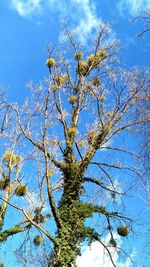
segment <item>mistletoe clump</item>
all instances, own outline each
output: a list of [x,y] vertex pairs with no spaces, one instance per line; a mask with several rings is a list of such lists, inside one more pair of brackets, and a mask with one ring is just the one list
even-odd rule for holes
[[107,113],[108,118],[109,117],[111,116],[111,112],[109,110]]
[[78,85],[78,87],[77,85],[74,89],[76,93],[81,92],[82,88],[82,87]]
[[76,52],[75,54],[75,58],[77,61],[81,60],[81,59],[83,55],[81,52]]
[[117,232],[120,236],[125,237],[128,235],[129,231],[128,227],[126,226],[122,226],[117,228]]
[[15,194],[18,196],[25,196],[27,194],[28,190],[27,186],[22,184],[19,184],[15,190]]
[[46,64],[48,68],[52,68],[55,64],[55,60],[52,58],[50,58],[46,60]]
[[100,53],[95,53],[97,54],[92,54],[88,57],[87,61],[89,66],[92,67],[99,67],[100,65],[101,58],[99,54]]
[[88,74],[89,70],[89,66],[87,61],[80,61],[79,63],[78,70],[77,71],[79,75],[87,76],[86,75]]
[[106,97],[102,95],[103,96],[99,96],[98,99],[100,101],[105,101],[106,99]]
[[107,52],[108,51],[104,50],[100,52],[99,53],[99,54],[102,59],[105,59],[107,56]]
[[63,85],[65,81],[63,76],[59,75],[55,77],[55,81],[58,86],[62,86]]
[[7,178],[5,178],[1,180],[0,183],[0,190],[5,190],[9,184],[9,179]]
[[69,103],[72,104],[74,104],[76,101],[77,100],[77,96],[76,95],[72,95],[69,99]]
[[88,90],[91,90],[93,86],[94,85],[90,82],[88,82],[86,86],[87,91]]
[[[87,76],[89,74],[90,70],[92,70],[94,68],[98,68],[100,65],[101,61],[107,57],[107,51],[105,50],[101,50],[103,51],[98,51],[97,53],[89,55],[86,61],[81,61],[78,63],[78,67],[77,72],[79,75]],[[79,59],[78,60],[79,62]]]
[[73,136],[77,135],[78,131],[76,127],[70,127],[68,130],[68,134],[69,136]]
[[98,51],[97,53],[93,54],[90,55],[87,60],[89,65],[89,66],[96,67],[96,68],[100,66],[100,64],[101,60],[105,59],[107,56],[107,51],[105,50],[101,50],[103,51]]
[[7,167],[10,167],[11,169],[15,166],[19,164],[22,160],[22,157],[14,154],[12,151],[8,150],[9,151],[6,151],[3,157],[3,161]]
[[39,208],[37,207],[34,212],[35,214],[34,221],[37,223],[41,223],[42,224],[46,222],[46,220],[47,216],[42,215],[41,212],[41,208]]
[[101,82],[98,77],[95,77],[92,82],[94,86],[98,87],[101,83]]
[[40,236],[39,235],[35,236],[35,237],[33,241],[36,246],[38,246],[42,244],[43,240],[44,239]]
[[51,90],[54,92],[58,90],[60,88],[56,85],[52,85],[54,86],[51,86]]

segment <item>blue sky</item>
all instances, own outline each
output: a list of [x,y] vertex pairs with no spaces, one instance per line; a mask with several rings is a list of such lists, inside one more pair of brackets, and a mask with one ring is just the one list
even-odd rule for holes
[[13,100],[23,100],[27,92],[25,85],[29,80],[38,81],[44,78],[42,77],[48,73],[44,66],[46,57],[46,45],[50,42],[56,42],[62,39],[61,30],[61,25],[62,21],[68,22],[69,26],[76,25],[79,33],[78,35],[79,39],[88,45],[90,45],[92,32],[102,20],[108,21],[113,23],[113,29],[114,35],[121,40],[121,46],[123,46],[123,55],[125,63],[129,65],[139,64],[141,65],[148,64],[148,60],[142,50],[146,41],[141,42],[134,37],[139,30],[137,25],[130,23],[132,19],[140,9],[148,7],[150,1],[134,0],[135,1],[125,0],[118,1],[116,0],[96,1],[82,0],[72,0],[67,2],[63,0],[59,1],[53,0],[33,1],[29,0],[23,1],[14,0],[6,1],[2,0],[0,3],[0,38],[1,36],[0,49],[1,53],[0,58],[1,69],[0,70],[0,78],[1,84],[8,86],[9,96]]
[[[140,40],[135,35],[142,29],[142,25],[136,22],[132,22],[133,18],[143,9],[150,8],[150,0],[107,0],[103,1],[99,0],[71,0],[67,1],[63,0],[1,0],[0,3],[0,54],[0,84],[7,88],[8,100],[15,102],[23,103],[28,93],[26,85],[30,80],[37,82],[41,80],[48,74],[46,69],[45,62],[47,55],[46,46],[50,43],[56,44],[58,41],[63,42],[63,37],[61,29],[61,23],[66,22],[70,28],[75,25],[78,35],[78,40],[84,43],[85,46],[90,46],[93,32],[102,21],[108,21],[112,26],[112,38],[119,38],[121,49],[119,53],[124,66],[126,67],[139,66],[149,66],[148,37]],[[132,265],[128,258],[125,267],[131,267]],[[91,260],[94,267],[99,267],[98,263],[94,263],[93,257]],[[112,267],[111,263],[107,263],[104,267]],[[86,253],[87,262],[90,262],[89,258]],[[102,257],[100,252],[98,260]],[[150,264],[142,266],[148,267]],[[118,267],[122,267],[121,263]],[[89,255],[91,253],[86,251]],[[116,254],[116,261],[118,259]]]

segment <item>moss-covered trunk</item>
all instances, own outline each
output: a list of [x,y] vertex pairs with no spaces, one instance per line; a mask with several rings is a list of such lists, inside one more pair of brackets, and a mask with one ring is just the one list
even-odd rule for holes
[[58,231],[57,240],[57,244],[54,248],[53,255],[54,257],[53,264],[49,266],[57,267],[60,266],[64,267],[75,266],[75,260],[80,251],[79,246],[82,236],[81,232],[83,231],[83,220],[80,211],[80,193],[82,185],[82,179],[80,174],[78,162],[76,161],[71,153],[67,153],[67,160],[65,160],[65,167],[63,172],[64,178],[64,189],[62,197],[59,205],[59,209],[62,226]]

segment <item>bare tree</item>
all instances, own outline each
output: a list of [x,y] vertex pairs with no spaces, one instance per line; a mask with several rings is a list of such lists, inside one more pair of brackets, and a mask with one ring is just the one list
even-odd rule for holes
[[[16,114],[17,123],[22,139],[21,144],[25,146],[25,151],[29,151],[36,163],[36,174],[39,178],[33,180],[31,186],[36,188],[37,206],[30,214],[18,205],[14,205],[6,197],[0,198],[11,206],[23,213],[27,221],[26,228],[33,226],[41,233],[34,238],[34,245],[40,245],[45,237],[52,243],[52,248],[48,266],[57,267],[76,266],[76,259],[80,252],[81,245],[86,239],[90,243],[96,240],[103,245],[115,267],[115,263],[109,249],[114,246],[118,252],[120,250],[114,236],[114,231],[123,237],[127,236],[132,229],[132,221],[125,212],[124,204],[119,206],[114,203],[117,198],[122,199],[130,189],[136,187],[135,181],[141,181],[141,168],[136,164],[140,159],[137,148],[132,144],[135,139],[138,147],[140,143],[135,129],[149,123],[149,117],[144,117],[142,113],[136,116],[139,103],[147,101],[150,82],[148,70],[134,68],[129,71],[120,68],[117,58],[118,45],[116,41],[109,41],[107,27],[103,26],[100,30],[89,50],[86,50],[75,41],[74,35],[66,31],[70,46],[64,53],[62,48],[48,48],[49,57],[46,62],[50,75],[36,86],[30,81],[31,95],[21,108],[14,105],[9,105]],[[110,243],[105,243],[102,237],[110,233]],[[42,212],[45,208],[50,212],[50,219],[47,214],[43,217]],[[93,224],[87,224],[87,218],[93,218]],[[96,226],[94,223],[97,217]]]
[[141,14],[140,14],[133,20],[137,20],[140,21],[144,24],[144,28],[138,35],[139,37],[143,37],[145,34],[149,33],[150,29],[150,9],[147,9],[143,11],[142,10]]

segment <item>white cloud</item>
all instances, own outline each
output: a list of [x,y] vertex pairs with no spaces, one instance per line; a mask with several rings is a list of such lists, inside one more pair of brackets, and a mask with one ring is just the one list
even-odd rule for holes
[[76,30],[77,34],[79,37],[80,41],[85,42],[86,38],[90,39],[91,35],[92,32],[100,25],[101,21],[102,20],[98,17],[97,17],[95,4],[90,2],[90,0],[69,0],[71,1],[67,2],[64,0],[11,0],[11,7],[21,16],[25,18],[29,18],[35,15],[39,15],[39,14],[47,11],[49,12],[58,11],[59,16],[60,20],[66,20],[66,19],[73,24],[77,25]]
[[[114,267],[112,263],[108,254],[102,245],[97,241],[96,241],[92,243],[90,247],[84,247],[84,249],[82,255],[78,257],[76,262],[78,267],[84,267],[82,266],[91,267]],[[109,249],[113,257],[113,260],[117,267],[131,267],[131,261],[129,256],[124,263],[118,263],[119,256],[115,249],[113,247]],[[114,235],[115,239],[119,245],[120,247],[121,243],[121,239],[116,235]],[[109,238],[110,239],[109,235],[105,240],[104,242],[108,242]],[[133,253],[132,256],[135,256]]]
[[41,8],[41,0],[22,0],[24,1],[20,0],[11,0],[11,5],[12,9],[16,10],[20,16],[25,17],[31,17],[29,16],[36,14],[34,13],[39,13]]
[[80,19],[78,24],[77,29],[78,34],[80,34],[80,39],[83,43],[87,38],[89,39],[88,35],[90,35],[95,28],[96,30],[101,23],[102,23],[101,19],[97,17],[96,12],[96,7],[94,4],[90,4],[90,1],[88,0],[73,0],[80,8],[81,15],[81,19]]
[[150,8],[150,0],[119,0],[117,6],[121,14],[121,15],[125,15],[126,17],[126,13],[128,13],[133,16],[137,15],[140,11],[145,9]]

